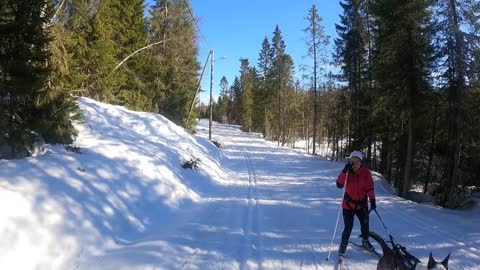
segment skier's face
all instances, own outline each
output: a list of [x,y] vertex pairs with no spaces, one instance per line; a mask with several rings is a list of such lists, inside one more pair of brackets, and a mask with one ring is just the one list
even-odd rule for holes
[[361,164],[361,160],[355,157],[352,157],[350,161],[355,172],[360,168]]

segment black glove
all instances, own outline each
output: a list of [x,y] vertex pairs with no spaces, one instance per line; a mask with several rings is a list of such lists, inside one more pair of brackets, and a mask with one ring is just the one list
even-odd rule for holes
[[352,173],[354,172],[353,169],[352,165],[349,161],[345,166],[343,170],[341,171],[344,173]]
[[377,200],[373,199],[371,200],[370,201],[370,210],[375,210],[376,208],[376,201]]

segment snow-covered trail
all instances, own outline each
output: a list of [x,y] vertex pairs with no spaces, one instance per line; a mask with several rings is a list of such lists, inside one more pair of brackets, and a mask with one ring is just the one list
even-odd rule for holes
[[[329,263],[326,260],[343,190],[335,188],[335,180],[343,165],[338,163],[298,153],[286,148],[279,147],[253,135],[240,132],[237,126],[214,125],[214,138],[224,144],[225,162],[223,166],[228,176],[222,184],[202,196],[206,199],[154,233],[136,241],[127,242],[101,256],[89,258],[78,265],[78,269],[256,269],[332,269],[343,224],[341,220],[333,248],[332,259]],[[416,204],[391,195],[377,179],[378,208],[392,235],[425,263],[430,250],[439,261],[451,251],[451,269],[479,269],[480,257],[480,232],[478,228],[480,217]],[[343,269],[375,269],[377,259],[354,248],[349,247]],[[383,228],[377,217],[371,216],[371,229],[385,236]],[[356,222],[352,236],[353,240],[359,233],[359,226]]]
[[[322,221],[325,211],[337,213],[338,207],[338,201],[327,197],[321,192],[336,193],[340,196],[340,191],[336,189],[331,177],[324,175],[335,175],[339,164],[334,164],[304,155],[300,155],[286,148],[279,148],[274,145],[270,145],[260,138],[240,132],[238,128],[218,125],[215,129],[215,135],[225,146],[225,151],[231,163],[226,166],[233,168],[241,168],[240,163],[246,163],[248,176],[241,178],[249,180],[248,206],[245,221],[246,227],[244,231],[245,240],[242,253],[232,255],[239,263],[239,269],[321,269],[325,262],[325,253],[321,255],[320,251],[328,249],[328,230],[332,230],[335,223]],[[325,209],[319,205],[330,206]]]

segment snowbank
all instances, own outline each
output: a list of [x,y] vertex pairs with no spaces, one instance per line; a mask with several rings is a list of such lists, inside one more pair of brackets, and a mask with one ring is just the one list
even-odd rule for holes
[[[0,243],[0,269],[73,269],[74,258],[99,254],[105,248],[127,243],[146,235],[152,229],[164,225],[180,211],[193,207],[202,200],[202,195],[223,180],[223,171],[219,165],[224,157],[213,144],[202,138],[192,136],[182,128],[175,125],[161,115],[130,111],[122,107],[103,104],[87,98],[80,98],[78,101],[85,118],[83,123],[76,125],[79,135],[73,146],[79,147],[80,153],[68,151],[62,146],[52,146],[46,154],[40,157],[15,160],[0,160],[0,229],[2,236]],[[182,162],[197,158],[201,162],[198,171],[186,170],[181,167]]]

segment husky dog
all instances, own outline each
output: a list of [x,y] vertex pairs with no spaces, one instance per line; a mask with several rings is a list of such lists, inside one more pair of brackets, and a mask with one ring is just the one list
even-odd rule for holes
[[427,266],[416,264],[415,268],[411,268],[408,264],[403,263],[403,259],[396,255],[390,247],[386,243],[383,238],[374,232],[370,232],[370,237],[377,241],[381,247],[383,252],[383,256],[380,259],[377,265],[377,270],[448,270],[448,263],[450,254],[440,263],[433,258],[432,253],[430,253],[429,260]]

